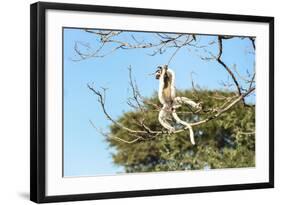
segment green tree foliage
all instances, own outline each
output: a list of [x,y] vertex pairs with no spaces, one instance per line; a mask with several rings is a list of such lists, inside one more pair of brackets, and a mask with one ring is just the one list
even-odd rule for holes
[[[249,105],[245,106],[241,101],[219,117],[193,128],[195,137],[196,145],[190,143],[188,130],[177,134],[164,134],[153,137],[147,137],[143,140],[137,141],[131,144],[125,143],[112,138],[107,139],[111,147],[114,147],[116,151],[113,155],[113,159],[115,164],[123,166],[127,172],[171,171],[180,170],[210,169],[223,168],[251,167],[255,166],[255,105]],[[213,112],[230,98],[235,97],[235,93],[224,91],[214,91],[202,90],[195,93],[191,91],[177,91],[178,96],[185,96],[192,99],[203,102],[204,110],[198,113],[190,113],[191,108],[184,106],[178,110],[179,116],[189,122],[193,122],[204,119],[210,115],[210,109]],[[136,130],[140,129],[138,122],[142,119],[151,130],[159,130],[163,129],[158,121],[158,111],[149,104],[145,104],[143,110],[132,111],[124,113],[118,120],[122,124],[127,127]],[[129,140],[134,138],[125,130],[115,125],[111,125],[110,130],[110,135]],[[149,101],[159,105],[156,93]]]

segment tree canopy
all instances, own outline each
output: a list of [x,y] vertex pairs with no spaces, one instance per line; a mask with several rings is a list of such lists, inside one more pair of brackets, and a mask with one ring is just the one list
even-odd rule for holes
[[[178,133],[166,133],[144,137],[129,144],[116,139],[130,140],[136,138],[124,129],[114,122],[110,127],[110,137],[106,139],[109,143],[116,151],[113,155],[113,160],[115,164],[123,166],[126,172],[170,171],[181,170],[227,168],[250,167],[255,166],[255,104],[250,104],[245,106],[241,100],[226,112],[222,114],[214,120],[211,119],[207,122],[194,127],[194,132],[196,145],[190,144],[188,129]],[[211,109],[223,107],[223,105],[226,101],[230,101],[238,95],[234,92],[218,90],[214,91],[204,90],[195,91],[178,91],[176,95],[187,97],[191,99],[198,98],[203,103],[204,107],[199,113],[186,106],[184,106],[177,111],[180,117],[188,122],[194,122],[199,121],[209,116]],[[145,122],[146,126],[153,130],[160,130],[164,128],[159,124],[158,117],[158,112],[155,107],[159,102],[156,94],[147,100],[151,104],[144,104],[142,110],[137,110],[126,112],[116,121],[130,129],[136,130],[141,127],[140,123]],[[218,110],[212,110],[211,112],[218,112]]]

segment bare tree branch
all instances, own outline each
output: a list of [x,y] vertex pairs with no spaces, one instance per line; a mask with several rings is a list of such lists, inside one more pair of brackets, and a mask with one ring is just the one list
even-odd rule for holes
[[255,38],[253,37],[249,37],[249,39],[251,42],[254,49],[255,50],[256,49],[255,42]]
[[[113,53],[114,52],[121,49],[146,49],[155,48],[154,52],[151,54],[153,56],[159,53],[161,54],[164,53],[167,48],[181,48],[187,45],[192,46],[196,46],[195,44],[191,44],[191,42],[195,41],[194,35],[186,34],[178,34],[170,35],[163,33],[156,33],[157,39],[153,42],[149,42],[139,41],[136,36],[132,35],[129,36],[133,42],[128,41],[118,40],[117,37],[123,34],[123,31],[111,31],[95,30],[85,29],[85,32],[90,33],[100,38],[101,46],[96,49],[92,49],[87,45],[86,51],[84,51],[85,44],[81,43],[75,43],[74,50],[78,55],[81,59],[75,59],[74,61],[84,60],[90,58],[102,58]],[[110,51],[102,52],[105,46],[106,45],[111,45]],[[189,37],[192,36],[192,38]]]
[[[231,77],[237,89],[239,95],[241,96],[242,94],[240,86],[237,79],[236,78],[234,74],[231,70],[224,62],[221,58],[223,50],[222,39],[230,39],[230,37],[222,36],[218,36],[218,45],[219,51],[218,55],[216,59],[219,64],[222,65]],[[245,104],[245,101],[243,97],[242,102],[243,100],[243,104]]]
[[[125,32],[121,31],[91,30],[87,29],[85,31],[100,38],[101,45],[94,49],[92,49],[89,45],[79,42],[75,42],[74,50],[81,60],[98,57],[104,57],[118,50],[135,49],[152,49],[153,51],[152,55],[161,54],[170,48],[174,48],[175,50],[168,60],[168,65],[180,50],[180,49],[193,47],[196,49],[201,49],[212,57],[199,57],[204,60],[214,60],[225,69],[232,83],[223,83],[228,87],[235,85],[238,94],[230,96],[209,96],[221,100],[222,102],[221,106],[196,111],[190,110],[190,112],[177,112],[177,114],[182,113],[186,114],[190,113],[199,115],[201,111],[205,113],[205,118],[189,124],[193,127],[201,125],[219,117],[241,101],[245,105],[245,97],[249,95],[255,91],[255,72],[245,77],[241,75],[235,67],[231,68],[222,60],[223,52],[223,40],[228,40],[234,38],[233,36],[218,36],[217,39],[218,53],[214,56],[211,51],[206,50],[207,45],[196,45],[201,38],[197,38],[195,34],[177,34],[155,33],[155,40],[148,42],[144,40],[140,40],[134,35],[129,35],[130,41],[121,40],[127,38],[117,38]],[[187,128],[177,129],[172,133],[163,128],[160,130],[154,130],[145,124],[145,116],[149,106],[154,108],[158,113],[161,108],[158,104],[144,98],[141,94],[136,81],[133,77],[131,65],[129,67],[129,84],[132,96],[127,99],[127,104],[134,109],[141,112],[143,116],[137,119],[133,119],[138,128],[134,129],[130,128],[112,118],[106,108],[106,89],[104,88],[100,91],[93,86],[88,84],[88,87],[97,98],[104,114],[109,121],[113,124],[127,132],[132,138],[132,140],[122,139],[118,137],[110,135],[96,128],[104,137],[115,139],[128,144],[134,143],[141,140],[146,140],[161,135],[177,134],[186,131]],[[254,50],[255,48],[255,38],[251,37],[247,37],[251,42]],[[196,89],[192,78],[193,95],[196,96]],[[243,87],[238,83],[242,81],[242,79],[249,88]],[[104,51],[107,44],[111,46],[106,48],[110,51]],[[209,42],[209,45],[213,45],[217,41]],[[94,128],[94,124],[90,121],[90,122]]]
[[133,136],[136,138],[134,139],[129,141],[115,136],[114,135],[110,135],[105,133],[100,129],[97,129],[97,128],[91,120],[89,120],[90,123],[95,130],[96,128],[96,132],[97,130],[100,134],[108,139],[113,138],[111,139],[115,139],[124,143],[131,144],[138,141],[138,140],[143,139],[141,136],[136,136],[138,135]]
[[[150,137],[154,137],[159,135],[160,134],[172,134],[168,131],[164,130],[153,130],[151,129],[143,123],[142,122],[142,126],[143,130],[134,130],[125,126],[122,124],[114,120],[108,113],[105,107],[104,94],[105,96],[105,89],[103,94],[99,91],[95,90],[95,88],[89,85],[88,84],[88,88],[98,97],[98,101],[100,104],[104,113],[108,120],[109,120],[114,124],[120,128],[131,134],[129,135],[137,136],[136,139],[135,139],[131,141],[127,141],[123,139],[117,139],[120,141],[124,140],[123,141],[127,143],[131,143],[135,142],[139,140],[143,140]],[[216,109],[216,113],[211,115],[205,119],[189,124],[193,127],[201,125],[217,118],[230,109],[244,98],[254,91],[256,89],[253,87],[250,89],[245,93],[239,96],[234,100],[229,103],[230,99],[220,107]],[[175,134],[180,133],[186,130],[186,128],[182,129],[179,129],[172,133]],[[103,135],[109,137],[109,136],[104,133],[103,134]],[[115,136],[111,136],[112,139]]]
[[[142,101],[141,103],[139,98],[142,98],[139,91],[136,83],[134,79],[133,81],[132,73],[132,69],[130,65],[128,68],[129,74],[129,84],[131,88],[133,96],[133,98],[136,103],[138,108],[142,111],[143,111],[143,110]],[[130,99],[129,102],[131,103]]]
[[225,107],[221,107],[216,114],[205,119],[201,121],[193,123],[190,125],[195,126],[200,125],[216,118],[230,109],[239,102],[244,99],[244,97],[248,96],[251,93],[255,90],[255,88],[251,88],[250,90],[243,94],[238,97],[234,100],[228,105]]

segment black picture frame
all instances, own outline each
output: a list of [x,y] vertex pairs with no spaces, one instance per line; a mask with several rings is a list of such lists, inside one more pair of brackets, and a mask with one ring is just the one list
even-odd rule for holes
[[[274,188],[274,18],[261,16],[237,15],[181,11],[163,10],[137,8],[117,7],[90,5],[75,4],[55,3],[39,2],[31,5],[30,10],[30,95],[30,200],[39,203],[84,200],[90,200],[116,198],[162,195],[222,191],[269,188]],[[237,184],[233,184],[216,186],[210,186],[186,188],[178,188],[130,191],[99,193],[78,194],[70,195],[46,196],[46,165],[46,153],[46,130],[45,126],[46,108],[46,99],[45,95],[46,85],[45,76],[46,72],[45,67],[46,62],[45,55],[45,50],[46,46],[45,41],[46,33],[45,29],[46,23],[46,9],[74,11],[131,14],[142,15],[163,16],[187,18],[204,19],[226,20],[254,22],[261,22],[269,24],[269,104],[270,102],[269,112],[269,181],[261,183]]]

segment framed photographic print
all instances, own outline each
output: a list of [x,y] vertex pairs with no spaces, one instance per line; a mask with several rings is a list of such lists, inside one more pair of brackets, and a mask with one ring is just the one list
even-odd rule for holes
[[30,199],[37,203],[129,197],[266,188],[274,188],[274,17],[267,17],[164,10],[39,2],[31,5],[31,166]]

